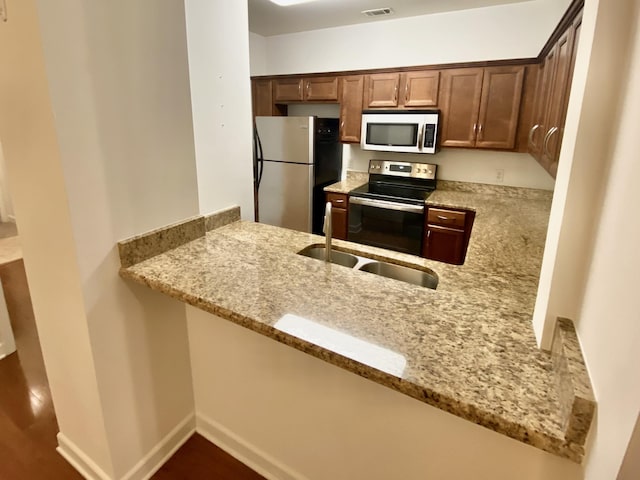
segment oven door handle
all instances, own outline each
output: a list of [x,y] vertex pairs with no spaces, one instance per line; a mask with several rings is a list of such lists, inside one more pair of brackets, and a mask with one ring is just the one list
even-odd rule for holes
[[371,199],[359,197],[350,196],[349,201],[350,204],[359,205],[398,211],[413,213],[424,213],[424,205],[416,205],[393,202],[388,201]]

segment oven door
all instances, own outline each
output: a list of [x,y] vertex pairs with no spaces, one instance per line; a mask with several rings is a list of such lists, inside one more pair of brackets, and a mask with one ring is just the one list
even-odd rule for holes
[[349,208],[348,217],[349,221],[348,240],[355,242],[384,248],[416,255],[421,255],[424,223],[424,205],[411,204],[352,196],[349,199]]

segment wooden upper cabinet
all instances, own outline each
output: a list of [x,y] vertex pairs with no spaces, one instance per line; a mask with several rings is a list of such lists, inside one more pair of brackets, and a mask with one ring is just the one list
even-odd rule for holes
[[366,76],[367,92],[367,99],[366,104],[368,108],[384,107],[389,108],[398,106],[398,97],[400,82],[400,73],[384,73],[382,74],[372,74]]
[[563,138],[570,91],[577,50],[577,44],[579,40],[582,22],[582,15],[580,14],[569,31],[569,35],[560,39],[558,46],[558,61],[557,72],[558,76],[567,74],[564,81],[554,82],[554,89],[551,94],[551,101],[558,103],[554,107],[550,109],[550,118],[549,125],[557,128],[548,136],[546,148],[543,149],[543,164],[548,165],[548,172],[555,178],[557,173],[560,150]]
[[338,102],[338,77],[317,77],[306,79],[304,82],[304,101],[331,101]]
[[259,79],[252,82],[253,92],[253,112],[254,116],[269,116],[273,115],[273,105],[272,84],[271,80],[263,80]]
[[363,105],[364,83],[364,76],[360,75],[353,75],[340,78],[340,141],[344,143],[359,143],[361,136],[361,125]]
[[528,149],[530,154],[540,162],[542,158],[542,143],[547,131],[546,124],[546,118],[550,93],[555,66],[555,51],[552,51],[544,60],[541,64],[539,69],[536,95],[532,125],[529,130],[528,139]]
[[423,71],[414,71],[391,73],[371,74],[366,76],[365,85],[365,102],[366,108],[416,108],[433,107],[437,105],[440,76],[440,72],[436,70],[427,70]]
[[296,102],[309,101],[327,101],[338,102],[338,77],[333,76],[331,77],[291,78],[282,78],[273,80],[273,89],[274,103]]
[[440,72],[436,70],[430,70],[428,71],[413,71],[407,72],[402,75],[402,82],[404,86],[402,90],[404,93],[401,100],[404,107],[416,108],[417,107],[433,107],[437,105],[438,101],[438,93],[440,77]]
[[273,94],[275,103],[281,102],[298,101],[303,101],[303,78],[294,78],[290,79],[286,78],[287,79],[278,79],[273,81]]
[[458,147],[468,147],[498,149],[513,149],[515,145],[522,95],[525,66],[505,67],[470,68],[446,70],[442,72],[442,83],[439,103],[442,113],[441,146]]
[[441,72],[441,85],[439,99],[439,104],[441,111],[441,145],[452,147],[475,147],[475,142],[479,110],[482,91],[483,76],[484,70],[480,68],[464,68],[458,69],[445,70]]
[[582,21],[582,11],[578,10],[566,29],[552,45],[540,67],[536,96],[534,117],[529,131],[528,148],[529,152],[554,178],[557,172],[560,150],[563,136],[571,85]]
[[475,146],[479,148],[504,149],[513,149],[515,145],[525,67],[521,66],[514,67],[498,67],[486,68],[484,74],[480,107],[477,125],[476,142]]

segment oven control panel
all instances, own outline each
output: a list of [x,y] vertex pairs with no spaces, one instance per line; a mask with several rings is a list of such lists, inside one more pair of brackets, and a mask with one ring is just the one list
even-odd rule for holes
[[383,160],[370,160],[369,165],[369,173],[396,176],[435,180],[437,164],[428,164],[407,162],[403,162]]

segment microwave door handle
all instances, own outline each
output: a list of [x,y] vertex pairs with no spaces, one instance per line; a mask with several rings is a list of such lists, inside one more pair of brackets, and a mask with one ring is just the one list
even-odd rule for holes
[[425,138],[426,132],[426,123],[421,126],[421,127],[419,131],[418,140],[418,148],[419,150],[423,150],[423,139]]

